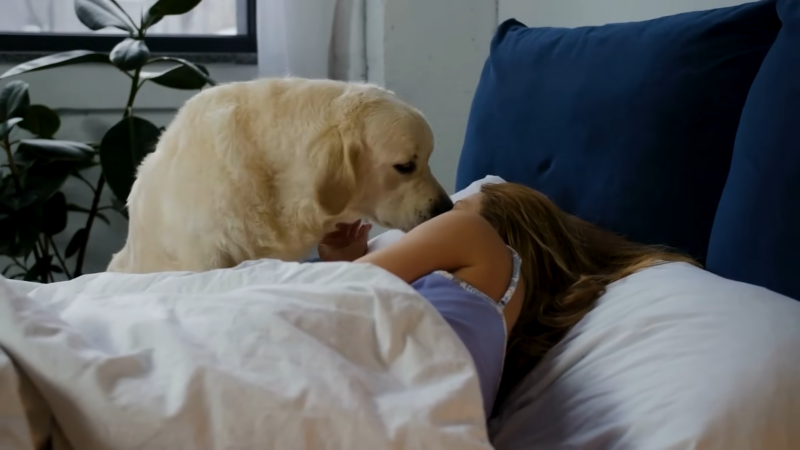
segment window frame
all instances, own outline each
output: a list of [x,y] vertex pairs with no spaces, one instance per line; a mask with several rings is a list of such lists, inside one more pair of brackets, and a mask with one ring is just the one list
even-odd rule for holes
[[[246,34],[230,35],[149,35],[145,40],[152,54],[253,54],[257,52],[256,24],[256,0],[237,0],[237,29],[245,28]],[[56,53],[80,49],[99,52],[110,52],[114,46],[126,37],[124,34],[117,35],[95,34],[87,30],[87,34],[0,32],[0,53]]]

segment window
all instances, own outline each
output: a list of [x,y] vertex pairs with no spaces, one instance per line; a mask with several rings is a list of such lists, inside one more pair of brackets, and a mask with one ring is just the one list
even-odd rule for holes
[[[2,0],[3,5],[0,17],[0,52],[55,52],[82,49],[97,51],[110,51],[125,33],[115,28],[109,28],[94,32],[87,29],[76,17],[72,0]],[[255,0],[203,0],[190,12],[180,16],[169,16],[149,29],[147,41],[149,49],[156,53],[256,53],[255,24]],[[155,0],[117,0],[132,18],[139,18]]]

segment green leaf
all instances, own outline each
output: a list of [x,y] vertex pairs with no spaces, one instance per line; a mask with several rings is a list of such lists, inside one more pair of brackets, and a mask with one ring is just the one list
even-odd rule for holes
[[45,138],[52,138],[60,127],[61,123],[59,116],[56,112],[44,105],[36,104],[29,107],[23,121],[20,125],[20,127],[29,131],[37,136]]
[[[212,86],[217,85],[215,81],[209,77],[209,73],[206,67],[192,63],[186,59],[171,57],[160,57],[149,60],[148,64],[160,62],[174,62],[180,65],[161,72],[143,72],[142,79],[149,80],[168,87],[179,89],[199,89],[207,84]],[[190,79],[192,87],[188,87]],[[200,84],[200,78],[205,82]],[[154,80],[159,77],[158,81]]]
[[43,221],[42,208],[37,206],[30,206],[17,212],[7,219],[0,221],[0,254],[16,257],[27,257],[33,249],[36,243],[42,228]]
[[153,151],[160,134],[157,127],[147,120],[134,116],[123,119],[108,130],[101,143],[100,154],[100,160],[104,176],[114,194],[119,198],[127,199],[134,181],[137,168],[146,155]]
[[194,9],[202,0],[159,0],[150,8],[149,12],[153,15],[167,16],[170,15],[182,15]]
[[[10,174],[1,178],[0,179],[0,203],[6,200],[6,195],[11,193],[13,188],[10,188],[13,184],[12,176]],[[0,221],[6,217],[0,215]]]
[[[202,88],[208,84],[208,75],[198,71],[188,66],[182,65],[178,65],[161,72],[140,72],[140,78],[169,88],[187,90],[197,90]],[[197,65],[195,66],[202,71],[205,71],[203,66]]]
[[4,88],[0,91],[0,121],[5,121],[11,118],[18,117],[24,117],[30,103],[28,88],[28,83],[18,80],[7,83]]
[[21,74],[63,66],[85,63],[100,63],[111,64],[108,55],[101,53],[84,50],[73,50],[75,51],[64,52],[46,56],[20,64],[8,70],[0,76],[1,79]]
[[72,256],[77,253],[79,249],[83,246],[87,239],[88,234],[85,228],[81,228],[74,234],[67,246],[65,253],[65,258],[68,258]]
[[9,216],[14,214],[19,211],[32,205],[38,200],[38,193],[34,191],[24,191],[20,193],[16,192],[16,189],[6,189],[3,197],[0,201],[0,211],[4,212],[5,216]]
[[24,278],[24,281],[36,281],[37,279],[46,282],[50,267],[52,266],[53,255],[47,255],[37,260],[33,267],[29,269]]
[[124,71],[129,71],[139,69],[145,65],[150,58],[150,52],[147,46],[143,40],[131,38],[127,38],[115,46],[111,52],[109,57],[112,63],[120,69]]
[[34,195],[37,203],[42,203],[60,190],[74,168],[76,163],[69,161],[48,161],[40,159],[35,163],[24,173],[23,182],[23,189],[25,193]]
[[18,117],[14,117],[16,118],[9,119],[4,122],[0,122],[0,140],[1,140],[8,136],[16,124],[23,121],[23,119]]
[[153,15],[158,15],[162,16],[173,15],[181,15],[190,11],[198,5],[202,0],[158,0],[148,11]]
[[114,27],[128,32],[132,34],[136,32],[136,28],[124,11],[114,2],[110,0],[74,0],[74,7],[76,15],[81,22],[87,27],[92,30],[98,30],[109,27]]
[[46,201],[43,206],[43,232],[50,236],[56,235],[64,230],[67,225],[68,216],[66,196],[62,192],[57,192]]
[[22,171],[32,166],[39,158],[33,153],[16,151],[13,156],[16,167]]
[[0,254],[5,255],[9,255],[16,238],[16,228],[14,225],[12,218],[5,218],[0,221]]
[[150,7],[150,8],[145,15],[143,22],[143,27],[148,28],[159,22],[164,16],[171,15],[179,15],[184,14],[190,11],[199,4],[201,0],[160,0]]
[[86,161],[91,160],[94,156],[94,152],[92,148],[86,144],[78,142],[57,140],[41,139],[28,139],[20,141],[17,152],[30,152],[37,156],[54,160],[71,161]]
[[[67,204],[67,210],[71,212],[78,212],[88,214],[90,213],[90,209],[73,204]],[[99,212],[96,213],[96,217],[101,220],[107,225],[111,225],[109,220],[108,217]]]
[[27,256],[33,249],[38,239],[42,229],[43,223],[43,212],[41,207],[32,206],[23,210],[18,214],[14,216],[17,227],[17,238],[16,247],[12,250],[12,254],[17,253],[13,256]]

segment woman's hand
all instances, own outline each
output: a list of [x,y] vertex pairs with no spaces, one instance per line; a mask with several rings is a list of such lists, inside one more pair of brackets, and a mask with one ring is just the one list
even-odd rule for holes
[[367,253],[368,243],[368,234],[372,227],[372,224],[362,224],[360,219],[352,223],[340,223],[336,224],[336,230],[325,235],[318,246],[318,252],[321,260],[326,262],[343,261],[351,262],[363,256]]

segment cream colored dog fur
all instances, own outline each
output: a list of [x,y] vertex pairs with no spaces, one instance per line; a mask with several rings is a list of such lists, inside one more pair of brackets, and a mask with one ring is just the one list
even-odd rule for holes
[[158,142],[156,150],[142,161],[128,201],[130,219],[127,243],[112,259],[108,271],[139,273],[180,270],[199,271],[234,266],[243,261],[264,258],[296,261],[307,255],[324,233],[331,231],[336,223],[365,217],[385,227],[406,230],[452,207],[450,199],[427,167],[434,144],[431,128],[420,112],[400,100],[392,93],[373,85],[292,78],[280,78],[226,84],[204,90],[184,105]]

